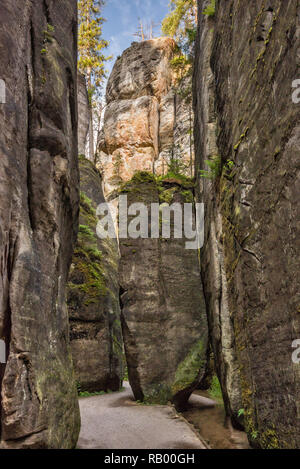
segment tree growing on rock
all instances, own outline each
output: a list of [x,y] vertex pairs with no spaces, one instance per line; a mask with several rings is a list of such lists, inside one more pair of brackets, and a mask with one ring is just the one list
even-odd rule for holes
[[179,47],[178,52],[172,62],[173,67],[177,70],[179,78],[182,79],[191,71],[191,66],[193,62],[194,43],[196,34],[197,20],[197,0],[171,0],[169,4],[170,11],[162,23],[162,33],[175,39]]
[[102,15],[103,8],[105,4],[104,0],[78,0],[78,22],[79,26],[78,35],[78,67],[80,72],[85,75],[87,83],[90,105],[90,120],[89,143],[89,155],[92,160],[95,154],[94,139],[94,118],[96,113],[97,122],[99,122],[98,110],[101,109],[101,93],[103,81],[106,75],[105,62],[112,58],[105,55],[105,51],[109,44],[102,36],[102,26],[105,21]]
[[169,14],[165,18],[162,23],[162,32],[165,34],[174,38],[179,42],[186,39],[190,35],[189,31],[196,28],[197,22],[197,0],[170,0],[169,6],[170,10]]

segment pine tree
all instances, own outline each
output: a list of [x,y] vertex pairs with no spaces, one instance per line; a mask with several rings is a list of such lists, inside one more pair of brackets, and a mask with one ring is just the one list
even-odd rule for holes
[[167,16],[163,21],[162,25],[162,29],[163,33],[169,36],[174,37],[178,41],[182,41],[182,39],[188,35],[188,31],[195,28],[197,23],[197,0],[170,0],[169,6],[170,12]]
[[100,99],[103,80],[106,77],[105,62],[111,58],[107,57],[104,52],[110,43],[102,38],[102,26],[105,20],[102,16],[102,10],[105,3],[104,0],[78,0],[78,21],[79,25],[78,38],[78,51],[79,55],[78,66],[80,72],[85,75],[87,81],[87,85],[90,103],[90,116],[89,149],[90,158],[94,158],[94,151],[93,112],[96,102]]

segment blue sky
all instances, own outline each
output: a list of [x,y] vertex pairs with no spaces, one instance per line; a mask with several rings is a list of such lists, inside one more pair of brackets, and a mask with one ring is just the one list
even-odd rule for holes
[[[113,60],[107,64],[107,68],[110,72],[116,59],[124,50],[130,46],[133,41],[138,40],[134,35],[138,28],[138,18],[140,17],[144,23],[148,23],[152,20],[156,23],[161,23],[162,19],[167,15],[169,0],[106,0],[106,5],[104,8],[103,15],[107,20],[103,26],[103,37],[111,42],[108,51],[108,55],[113,55]],[[159,26],[156,31],[156,36],[161,35]]]

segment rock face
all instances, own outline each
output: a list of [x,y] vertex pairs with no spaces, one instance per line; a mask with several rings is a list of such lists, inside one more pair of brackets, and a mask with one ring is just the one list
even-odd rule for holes
[[86,147],[90,121],[90,112],[89,101],[85,78],[82,74],[78,73],[77,82],[78,107],[78,155],[86,155]]
[[108,82],[106,98],[107,104],[104,121],[104,126],[99,148],[100,158],[100,166],[103,174],[105,196],[117,189],[122,182],[130,180],[136,171],[145,170],[161,174],[166,174],[173,159],[180,160],[183,171],[187,176],[191,176],[194,156],[192,142],[192,107],[182,95],[182,91],[189,85],[185,81],[179,85],[176,80],[176,74],[170,63],[171,59],[175,57],[177,51],[175,42],[168,38],[159,38],[141,43],[133,43],[116,62]]
[[196,167],[206,170],[204,160],[217,155],[222,169],[216,174],[211,174],[211,179],[198,178],[199,199],[205,202],[206,221],[205,244],[201,254],[202,275],[209,318],[210,335],[227,410],[237,424],[239,409],[244,409],[244,424],[252,444],[264,448],[300,448],[300,403],[299,399],[300,367],[292,362],[292,340],[300,338],[299,301],[299,177],[299,153],[300,143],[299,108],[292,100],[292,82],[298,77],[299,57],[299,5],[293,1],[268,1],[256,0],[241,7],[238,0],[219,2],[214,18],[208,18],[201,14],[208,2],[199,0],[199,25],[194,82]]
[[78,405],[69,342],[68,316],[65,300],[65,288],[76,232],[78,208],[77,127],[76,44],[77,16],[76,1],[52,2],[35,0],[30,2],[2,0],[0,6],[0,77],[6,82],[6,103],[0,105],[0,339],[5,341],[7,350],[7,364],[1,366],[0,380],[1,392],[1,448],[71,448],[75,446],[80,426]]
[[[186,201],[193,202],[193,183],[185,176],[191,176],[191,165],[193,161],[193,152],[191,148],[191,104],[187,103],[180,92],[189,84],[183,81],[179,86],[170,62],[177,52],[175,42],[167,37],[134,44],[117,60],[108,82],[107,91],[107,105],[100,148],[100,160],[104,181],[104,192],[114,204],[119,193],[128,196],[128,206],[135,202],[144,203],[149,209],[151,203],[168,203],[177,202],[181,208]],[[154,239],[142,239],[120,238],[121,259],[120,263],[121,319],[129,378],[136,399],[148,402],[165,403],[171,400],[178,406],[182,405],[198,385],[205,371],[207,348],[207,325],[198,258],[198,251],[185,249],[186,239],[163,239],[159,235]],[[170,169],[170,162],[179,160],[183,175],[178,179],[162,178],[160,182],[154,175],[166,175]],[[163,225],[164,221],[156,222]]]
[[[185,246],[186,238],[175,239],[173,234],[169,240],[159,237],[155,239],[120,239],[121,260],[120,271],[121,301],[121,314],[124,340],[130,383],[136,399],[154,403],[167,403],[170,399],[179,407],[186,402],[193,390],[198,386],[206,368],[207,338],[207,327],[205,305],[201,284],[197,250],[187,250]],[[193,201],[193,194],[186,182],[174,182],[167,180],[159,184],[153,175],[142,172],[136,174],[130,182],[123,186],[122,193],[127,195],[128,206],[136,202],[142,203],[150,209],[151,203],[178,203],[181,208],[184,203]],[[167,220],[162,213],[160,223],[161,227]],[[128,223],[131,223],[133,217],[129,217]]]
[[118,272],[119,254],[117,240],[101,240],[97,237],[96,230],[97,222],[96,209],[99,204],[105,202],[101,185],[101,177],[98,171],[89,160],[80,157],[80,183],[81,187],[80,220],[78,239],[73,258],[68,287],[68,302],[70,322],[71,346],[77,384],[81,391],[116,391],[120,389],[123,377],[123,348],[120,318]]

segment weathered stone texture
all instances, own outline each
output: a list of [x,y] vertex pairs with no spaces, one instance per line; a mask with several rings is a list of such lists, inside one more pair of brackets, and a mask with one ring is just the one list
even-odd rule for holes
[[69,342],[68,316],[65,299],[65,287],[77,229],[78,203],[76,47],[77,9],[75,0],[68,0],[63,2],[10,0],[2,0],[0,4],[0,76],[6,83],[6,104],[0,104],[0,336],[7,343],[7,365],[1,365],[1,446],[5,448],[70,448],[75,446],[79,430],[79,412]]
[[200,14],[208,2],[199,1],[199,23],[194,81],[195,111],[196,166],[205,169],[204,159],[219,154],[223,165],[222,174],[212,180],[198,179],[198,194],[205,203],[206,215],[206,241],[201,254],[204,289],[209,315],[210,332],[219,375],[228,411],[236,422],[238,408],[244,409],[244,424],[252,444],[264,448],[300,448],[299,403],[300,373],[298,365],[292,363],[291,352],[292,341],[300,337],[299,302],[299,152],[300,144],[299,107],[292,102],[292,82],[298,77],[299,57],[299,2],[272,0],[265,2],[258,0],[243,5],[237,0],[219,2],[214,18],[207,18]]
[[123,348],[120,318],[118,273],[119,253],[117,240],[111,239],[100,240],[96,233],[97,221],[96,210],[98,205],[105,202],[101,185],[101,177],[98,171],[90,161],[84,158],[80,158],[80,178],[81,194],[79,230],[78,239],[71,266],[67,295],[70,321],[71,346],[77,384],[81,391],[87,391],[91,392],[112,390],[116,391],[120,389],[123,377]]
[[77,85],[78,93],[77,91],[78,99],[78,155],[86,155],[86,147],[89,129],[90,121],[90,112],[89,99],[87,89],[85,76],[78,72],[77,81]]
[[[130,383],[136,398],[147,402],[166,403],[171,400],[179,407],[186,402],[189,396],[198,385],[205,371],[207,347],[207,325],[204,299],[201,284],[197,250],[185,250],[186,238],[176,239],[172,235],[171,239],[120,239],[121,260],[120,269],[121,303],[121,316]],[[180,204],[191,201],[193,197],[191,191],[178,183],[165,182],[159,185],[150,173],[138,173],[123,189],[123,193],[128,195],[128,205],[136,202],[143,203],[150,209],[150,203],[176,202]],[[167,221],[162,218],[161,225]]]
[[188,79],[179,85],[176,77],[176,73],[171,65],[171,60],[177,52],[175,41],[169,38],[160,38],[140,43],[133,43],[116,62],[108,82],[106,95],[107,105],[104,120],[104,126],[99,145],[99,164],[103,174],[105,196],[119,187],[120,183],[130,180],[136,171],[143,170],[154,172],[159,175],[168,173],[170,161],[175,158],[181,161],[187,168],[182,171],[191,176],[194,156],[191,131],[192,125],[192,105],[181,95],[191,84]]

